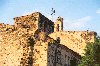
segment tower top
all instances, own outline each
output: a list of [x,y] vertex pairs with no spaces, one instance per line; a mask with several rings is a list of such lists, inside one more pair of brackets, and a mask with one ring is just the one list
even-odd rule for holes
[[59,16],[56,21],[58,21],[63,22],[63,18],[60,16]]
[[60,31],[63,31],[63,18],[59,16],[56,21],[54,25],[54,32],[58,31],[56,32]]

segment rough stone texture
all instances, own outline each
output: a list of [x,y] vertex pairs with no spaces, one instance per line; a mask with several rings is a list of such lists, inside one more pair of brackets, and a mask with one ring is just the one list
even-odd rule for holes
[[[48,66],[66,66],[70,65],[71,61],[71,60],[75,59],[77,64],[80,62],[81,56],[76,53],[73,51],[69,49],[65,46],[60,44],[56,45],[58,44],[49,44],[48,47]],[[77,66],[76,64],[75,66]]]
[[14,20],[14,25],[10,25],[1,23],[0,26],[0,66],[66,66],[71,65],[71,60],[76,60],[76,66],[80,61],[82,54],[83,53],[84,53],[83,49],[85,48],[86,44],[86,42],[94,42],[95,32],[91,31],[63,31],[63,19],[60,17],[59,16],[55,23],[50,20],[40,13],[38,12],[36,12],[29,15],[19,17],[15,17]]
[[47,33],[48,34],[52,33],[54,30],[53,29],[54,27],[54,23],[50,20],[40,13],[38,12],[37,12],[30,14],[30,15],[18,17],[14,18],[14,24],[16,29],[19,28],[25,28],[29,29],[30,32],[36,31],[38,29],[42,30],[42,31]]
[[54,23],[54,32],[63,31],[63,18],[59,17],[58,17],[56,21]]
[[[0,66],[16,66],[20,65],[21,58],[23,55],[23,44],[24,46],[27,42],[26,41],[27,38],[22,35],[24,34],[19,34],[22,32],[18,30],[19,31],[15,31],[10,33],[8,32],[9,33],[4,32],[0,32]],[[24,29],[22,33],[26,32]]]
[[87,42],[94,42],[94,38],[95,34],[94,36],[95,32],[83,31],[64,31],[62,32],[52,32],[54,33],[50,34],[50,37],[54,38],[52,39],[57,39],[55,38],[60,37],[60,42],[61,44],[66,46],[70,49],[80,54],[81,55],[83,55],[84,51],[84,49],[86,45]]

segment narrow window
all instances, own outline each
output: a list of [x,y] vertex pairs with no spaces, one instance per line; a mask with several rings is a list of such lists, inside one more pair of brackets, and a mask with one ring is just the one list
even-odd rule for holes
[[59,31],[59,24],[57,24],[57,31]]

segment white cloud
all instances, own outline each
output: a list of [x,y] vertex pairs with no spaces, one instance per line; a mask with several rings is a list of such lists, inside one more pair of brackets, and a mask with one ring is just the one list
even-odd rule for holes
[[100,9],[99,9],[95,12],[98,14],[100,14]]
[[[88,23],[87,22],[91,20],[91,16],[87,16],[79,19],[73,20],[64,20],[64,29],[69,28],[79,28],[86,27],[84,26]],[[67,26],[67,27],[66,28],[66,26]]]

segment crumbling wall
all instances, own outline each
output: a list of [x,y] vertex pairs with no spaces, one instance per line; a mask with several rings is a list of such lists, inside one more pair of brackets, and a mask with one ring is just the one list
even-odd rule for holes
[[[33,66],[59,66],[70,65],[71,62],[70,61],[74,59],[77,60],[75,61],[77,65],[80,61],[81,57],[81,56],[73,51],[69,49],[65,46],[61,44],[60,45],[58,40],[55,40],[49,37],[46,37],[46,39],[44,38],[43,40],[44,35],[43,37],[43,33],[40,32],[38,35],[39,36],[37,40],[36,38],[36,44],[35,42],[34,47],[33,62]],[[39,35],[40,34],[42,35]]]
[[[81,59],[77,57],[79,56],[75,53],[76,54],[75,56],[73,51],[72,53],[72,50],[70,50],[62,45],[61,45],[56,41],[48,36],[43,32],[36,31],[36,33],[35,32],[34,36],[35,37],[28,35],[27,29],[22,28],[20,29],[19,29],[10,33],[5,33],[7,32],[0,33],[0,39],[1,37],[0,44],[0,65],[3,66],[28,66],[26,65],[30,66],[34,65],[32,66],[61,66],[65,64],[67,64],[67,62],[69,63],[71,62],[67,61],[66,60],[68,58],[67,56],[65,60],[65,54],[66,55],[70,57],[70,58],[73,57],[77,58],[77,60]],[[35,34],[37,34],[37,36],[35,36]]]
[[86,31],[64,31],[66,32],[62,31],[64,32],[55,32],[51,34],[50,33],[50,37],[54,38],[52,39],[57,39],[55,38],[60,37],[60,43],[66,46],[70,49],[80,54],[81,56],[84,52],[84,50],[87,42],[94,42],[95,34],[95,32],[90,31],[92,32]]
[[75,65],[73,66],[77,66],[78,63],[80,62],[81,56],[73,51],[69,49],[65,46],[61,44],[57,43],[52,43],[48,44],[48,55],[47,53],[48,57],[47,59],[48,65],[49,66],[70,66],[71,64],[71,60],[75,59],[75,61],[74,61],[76,65]]
[[38,12],[34,12],[36,13],[33,13],[29,15],[19,17],[15,17],[14,20],[14,25],[16,29],[21,28],[31,29],[29,30],[31,31],[37,31],[35,30],[40,29],[42,31],[47,33],[48,34],[53,32],[54,28],[54,23],[50,20],[40,13]]
[[[44,33],[46,32],[42,32],[38,30],[34,33],[35,42],[34,46],[34,50],[33,53],[34,51],[33,58],[33,66],[47,66],[47,54],[48,50],[47,52],[48,48],[48,44],[51,40],[51,38],[47,36],[48,35]],[[53,40],[53,39],[52,38],[52,40]]]
[[1,23],[0,24],[0,32],[3,32],[10,31],[10,32],[14,30],[14,26],[12,25]]
[[[95,32],[83,31],[67,31],[63,32],[63,24],[62,19],[59,23],[59,19],[57,20],[59,25],[58,24],[59,30],[57,33],[56,30],[53,34],[52,32],[54,31],[54,23],[43,15],[38,12],[28,15],[14,18],[14,25],[10,25],[0,24],[0,66],[34,66],[59,66],[70,65],[70,61],[74,59],[76,59],[76,60],[78,63],[80,59],[80,55],[82,55],[83,52],[84,54],[84,50],[83,50],[85,47],[87,42],[94,42]],[[56,39],[58,36],[60,39],[60,44]],[[50,34],[50,35],[49,36],[46,34]],[[79,55],[77,53],[81,54]],[[53,38],[50,38],[51,37]]]
[[53,22],[47,18],[43,15],[41,14],[39,18],[39,24],[38,22],[39,28],[38,29],[42,30],[42,31],[47,33],[48,34],[52,33],[53,31],[54,33],[54,22]]
[[29,29],[32,31],[34,31],[38,29],[39,15],[41,13],[37,12],[34,12],[36,13],[33,13],[29,15],[19,17],[15,17],[14,20],[14,25],[16,29],[20,28],[24,28]]
[[47,55],[48,59],[47,57],[47,63],[48,65],[46,66],[56,66],[56,62],[57,64],[56,59],[56,50],[57,48],[55,43],[51,43],[51,41],[48,45],[48,50]]
[[0,32],[0,66],[16,66],[20,65],[21,58],[23,57],[23,46],[27,43],[27,39],[25,35],[26,35],[26,29],[22,29],[24,30],[19,30],[11,32],[6,32],[8,31],[4,32]]
[[33,62],[33,66],[47,66],[47,47],[48,49],[47,43],[37,41],[39,42],[37,42],[38,44],[41,43],[41,45],[34,45],[34,49]]
[[64,31],[63,30],[63,18],[62,17],[58,17],[56,21],[54,23],[54,32]]

